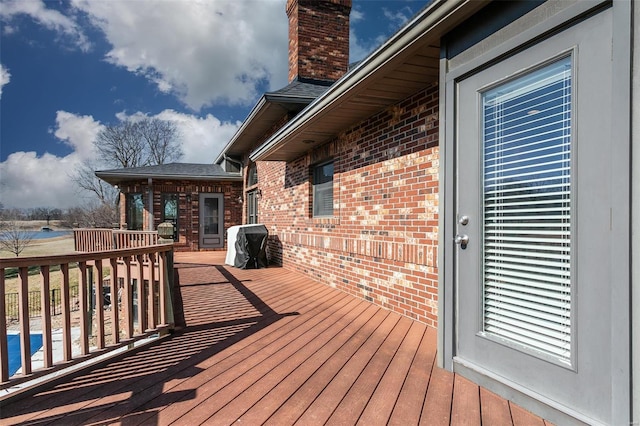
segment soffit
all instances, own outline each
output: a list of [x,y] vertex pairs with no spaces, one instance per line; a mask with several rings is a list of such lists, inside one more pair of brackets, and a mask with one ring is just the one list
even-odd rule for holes
[[309,81],[300,81],[296,80],[276,91],[266,93],[257,103],[236,133],[213,163],[218,163],[226,156],[241,158],[254,148],[265,138],[265,134],[271,130],[275,124],[282,121],[285,116],[291,113],[296,114],[302,110],[314,100],[328,89],[329,84]]

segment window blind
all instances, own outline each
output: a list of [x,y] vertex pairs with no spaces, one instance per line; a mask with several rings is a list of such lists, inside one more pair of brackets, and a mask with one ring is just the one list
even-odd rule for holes
[[313,198],[313,216],[329,216],[333,215],[333,175],[334,173],[333,162],[314,167]]
[[512,342],[527,350],[569,363],[571,355],[571,134],[571,99],[572,87],[571,58],[567,57],[482,93],[484,191],[483,198],[483,332]]

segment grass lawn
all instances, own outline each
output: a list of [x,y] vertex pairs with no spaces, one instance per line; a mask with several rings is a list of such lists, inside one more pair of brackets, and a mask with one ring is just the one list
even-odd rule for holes
[[[46,239],[32,240],[31,244],[20,254],[19,259],[31,256],[42,256],[68,254],[74,252],[74,239],[72,234],[68,236]],[[19,282],[17,275],[17,268],[7,268],[5,271],[5,293],[17,293]],[[40,291],[40,273],[39,268],[30,268],[29,275],[29,291]],[[62,275],[59,271],[59,267],[51,267],[50,280],[51,289],[59,289],[62,281]],[[75,286],[79,281],[77,270],[77,264],[70,264],[70,285]],[[17,259],[14,255],[3,250],[0,254],[0,258],[7,259]]]

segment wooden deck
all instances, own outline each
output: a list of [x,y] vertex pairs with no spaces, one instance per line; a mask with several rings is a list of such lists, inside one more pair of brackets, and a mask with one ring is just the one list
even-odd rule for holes
[[448,424],[491,425],[546,425],[543,420],[458,376],[434,366],[436,351],[436,330],[312,281],[299,274],[275,267],[257,270],[240,270],[222,265],[224,253],[177,253],[176,259],[186,326],[172,336],[53,386],[34,395],[9,402],[0,408],[0,424],[153,424],[209,424],[284,425],[351,424],[444,425]]

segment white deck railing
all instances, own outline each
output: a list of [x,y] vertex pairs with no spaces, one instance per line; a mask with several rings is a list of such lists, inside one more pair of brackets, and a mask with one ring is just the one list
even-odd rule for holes
[[[173,321],[172,303],[170,299],[168,254],[172,251],[172,244],[152,244],[158,240],[149,233],[135,233],[136,239],[127,238],[127,232],[114,231],[111,235],[119,237],[111,240],[118,246],[126,245],[128,248],[96,250],[107,241],[104,230],[94,230],[93,235],[83,231],[80,246],[91,252],[52,256],[0,259],[0,390],[23,382],[122,347],[154,334],[166,332]],[[5,303],[7,273],[17,274],[19,319],[17,324],[8,324]],[[19,333],[21,368],[17,374],[9,375],[8,332],[12,328]],[[33,367],[30,334],[42,332],[41,366]],[[29,305],[29,285],[35,282],[40,289],[39,317],[29,318],[35,307]],[[59,274],[61,294],[60,307],[51,307],[50,288],[54,274]],[[78,274],[78,309],[72,310],[70,292],[70,276],[73,272]],[[54,341],[54,334],[62,335],[60,341]],[[56,316],[52,312],[62,312]]]

